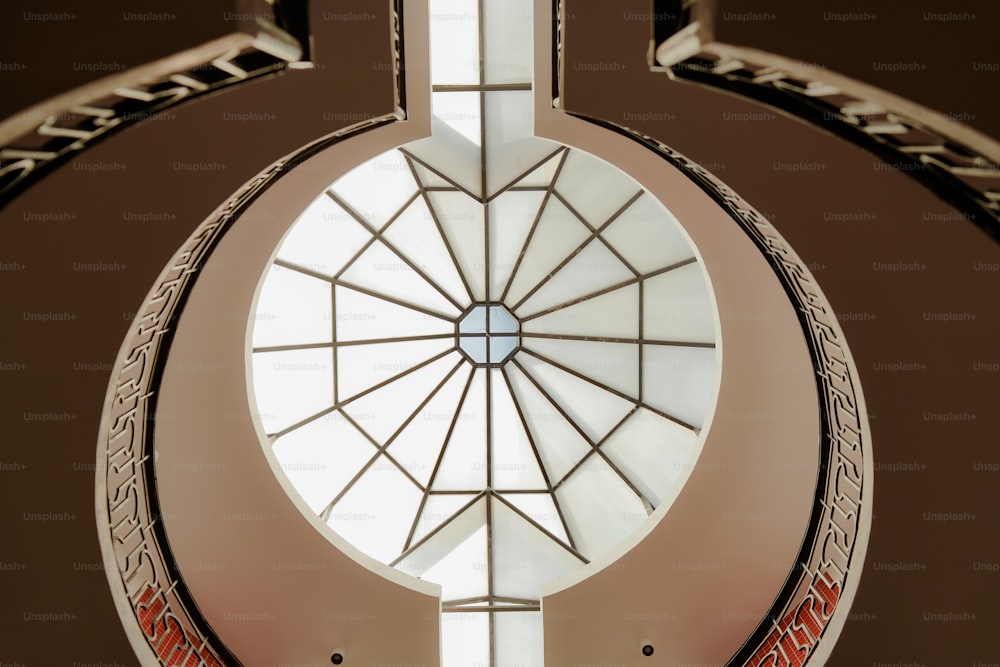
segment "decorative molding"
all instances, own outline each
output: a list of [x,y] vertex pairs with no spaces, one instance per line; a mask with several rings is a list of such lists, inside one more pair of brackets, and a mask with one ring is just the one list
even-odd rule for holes
[[13,120],[0,123],[0,207],[4,206],[21,192],[58,166],[113,133],[159,114],[180,103],[261,77],[279,73],[302,56],[303,48],[285,32],[269,23],[259,22],[257,36],[239,33],[224,37],[186,52],[97,81],[24,111]]
[[270,166],[229,199],[214,215],[202,223],[173,257],[146,298],[123,343],[116,365],[102,421],[98,453],[97,511],[101,545],[112,590],[119,603],[119,612],[137,654],[155,656],[155,662],[143,661],[168,667],[229,667],[242,664],[220,642],[198,610],[171,555],[159,509],[153,468],[154,446],[152,439],[156,394],[175,322],[205,260],[233,222],[273,183],[305,159],[350,136],[394,122],[398,116],[387,115],[352,126],[312,144]]
[[671,77],[731,92],[771,106],[833,133],[884,160],[890,169],[906,174],[961,211],[967,219],[1000,243],[1000,144],[963,126],[954,119],[842,76],[800,63],[796,65],[771,54],[715,43],[704,46],[701,52],[667,68]]
[[871,472],[866,472],[866,451],[870,446],[856,371],[835,316],[806,266],[768,220],[711,173],[659,141],[637,131],[602,120],[572,114],[649,146],[693,181],[734,219],[766,258],[795,307],[813,360],[821,416],[820,471],[812,517],[795,566],[767,615],[737,654],[727,664],[732,667],[779,667],[804,665],[816,655],[823,637],[839,633],[839,624],[834,625],[834,611],[838,611],[841,625],[860,575],[858,560],[863,560],[870,527]]

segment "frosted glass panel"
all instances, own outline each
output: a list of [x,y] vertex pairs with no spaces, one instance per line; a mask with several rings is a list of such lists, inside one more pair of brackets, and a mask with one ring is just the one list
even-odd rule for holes
[[253,329],[253,347],[262,347],[280,345],[332,342],[332,332],[330,283],[277,265],[272,265],[265,278],[257,303]]
[[456,372],[447,382],[415,416],[388,448],[388,453],[392,455],[402,467],[421,483],[426,486],[430,479],[434,464],[445,443],[452,418],[458,409],[460,398],[472,369],[462,369]]
[[679,485],[684,482],[699,452],[697,434],[646,409],[641,409],[626,420],[622,426],[609,436],[601,448],[615,464],[642,492],[655,508],[666,499],[671,500]]
[[492,466],[493,488],[504,489],[545,489],[545,482],[507,386],[499,369],[491,369],[492,393]]
[[630,285],[559,309],[542,316],[522,321],[522,331],[526,333],[538,333],[568,335],[588,337],[608,337],[637,339],[639,331],[639,285]]
[[707,343],[715,341],[715,317],[707,285],[700,264],[691,264],[649,279],[645,281],[644,307],[645,339]]
[[602,236],[612,244],[635,269],[642,273],[647,273],[670,265],[692,257],[693,253],[675,218],[657,201],[650,194],[646,193],[630,206],[607,228],[602,232]]
[[454,187],[454,185],[446,179],[420,163],[413,162],[413,166],[417,174],[420,183],[426,187]]
[[402,154],[395,149],[380,155],[352,170],[336,181],[331,189],[357,213],[376,228],[381,228],[404,204],[416,191],[416,185],[412,177],[411,171]]
[[503,612],[494,614],[494,639],[497,667],[544,667],[543,625],[541,612],[521,612],[517,613]]
[[521,179],[515,183],[513,187],[526,187],[549,186],[561,161],[562,150],[550,159],[546,161],[530,172]]
[[430,165],[456,183],[478,197],[481,191],[481,148],[440,119],[432,116],[432,136],[407,145],[405,150]]
[[551,197],[548,201],[522,260],[514,277],[506,301],[508,303],[516,303],[526,293],[547,276],[586,239],[589,234],[586,227],[558,200]]
[[716,350],[709,348],[693,348],[674,346],[644,345],[644,399],[647,404],[696,427],[703,425],[709,404],[713,395],[716,382],[715,363]]
[[[481,501],[477,506],[445,525],[418,547],[400,563],[400,569],[428,581],[442,585],[442,601],[487,595],[488,591],[488,564],[485,519],[485,510],[477,509],[484,506],[485,501]],[[469,521],[470,517],[476,519],[479,527]]]
[[631,198],[640,191],[640,186],[624,172],[593,156],[576,150],[571,150],[567,158],[556,184],[556,189],[582,216],[590,225],[596,228],[603,224]]
[[447,84],[471,84],[479,82],[479,30],[478,3],[472,0],[430,0],[428,4],[431,33],[431,83],[436,85]]
[[283,472],[314,513],[320,513],[355,475],[377,452],[373,444],[369,441],[338,413],[334,412],[320,418],[277,439],[272,450]]
[[526,315],[568,302],[609,287],[623,283],[633,278],[634,274],[599,240],[594,239],[522,305],[517,307],[519,314]]
[[605,461],[596,455],[592,455],[556,492],[579,551],[589,558],[606,551],[623,540],[637,529],[649,517],[639,497],[631,490]]
[[536,522],[557,538],[568,544],[568,539],[552,495],[548,493],[529,494],[524,492],[516,494],[502,494],[505,500]]
[[254,392],[264,430],[268,433],[274,433],[333,405],[333,369],[332,352],[329,348],[273,352],[253,353],[252,358]]
[[432,105],[434,117],[455,130],[460,135],[477,147],[481,146],[482,138],[482,124],[480,104],[480,97],[478,92],[434,92],[432,96]]
[[432,390],[459,362],[459,355],[453,352],[349,403],[342,409],[350,416],[369,434],[379,442],[384,444],[417,408],[422,400],[426,398]]
[[562,545],[534,527],[502,502],[492,497],[492,513],[493,573],[494,594],[499,596],[526,599],[539,599],[541,585],[557,578],[579,567],[582,562]]
[[399,218],[392,223],[386,231],[385,236],[396,248],[399,253],[407,257],[442,291],[446,292],[455,300],[463,304],[468,302],[469,296],[463,284],[457,268],[449,253],[441,234],[431,215],[422,197],[408,207]]
[[[426,538],[414,542],[409,552],[399,563],[400,569],[409,574],[431,580],[426,574],[431,571],[458,548],[473,549],[480,568],[470,568],[470,571],[486,570],[485,550],[480,559],[479,548],[475,546],[479,539],[471,539],[486,525],[486,500],[482,496],[476,502],[445,522],[441,522],[440,529],[430,532]],[[472,596],[479,594],[479,589],[469,591],[443,591],[443,599]],[[476,576],[474,585],[478,587],[480,578]]]
[[533,93],[529,91],[510,91],[506,92],[487,92],[485,96],[486,164],[487,190],[491,195],[501,188],[518,179],[540,161],[558,148],[558,144],[533,136]]
[[453,306],[441,292],[427,282],[397,255],[387,248],[380,242],[375,242],[343,273],[342,280],[347,284],[366,288],[380,294],[429,309],[453,319],[458,314],[458,309]]
[[520,353],[517,358],[524,368],[588,435],[594,442],[598,442],[633,408],[634,404],[591,383],[559,369],[528,354]]
[[478,300],[485,300],[485,230],[484,209],[482,204],[462,193],[448,192],[434,192],[429,194],[431,205],[434,209],[473,293],[473,297]]
[[400,552],[413,520],[421,495],[419,489],[383,456],[379,458],[336,504],[330,513],[327,524],[352,544],[372,557],[385,562],[391,559]]
[[530,83],[533,77],[532,66],[533,38],[532,8],[530,0],[505,0],[501,3],[485,2],[483,19],[485,67],[484,76],[486,83]]
[[[440,353],[455,346],[451,338],[443,339],[421,340],[345,346],[338,348],[338,399],[342,401],[391,378],[400,375]],[[433,385],[428,387],[425,396],[432,389]]]
[[447,335],[454,332],[454,324],[448,319],[433,316],[342,286],[337,286],[335,290],[336,296],[336,324],[338,341],[353,341],[395,337],[400,334],[408,336],[439,335]]
[[510,277],[518,256],[524,247],[530,228],[538,214],[544,192],[509,192],[489,203],[491,269],[491,291],[490,298],[499,298]]
[[527,422],[550,480],[554,484],[563,478],[576,463],[592,450],[591,446],[577,430],[572,426],[515,365],[509,364],[506,369],[519,404]]
[[467,667],[471,665],[489,665],[491,649],[489,638],[489,615],[485,613],[446,613],[441,616],[442,667]]
[[435,529],[453,516],[474,498],[475,494],[445,494],[443,495],[429,495],[419,516],[411,545],[417,543]]
[[532,338],[526,338],[524,342],[524,348],[536,352],[601,384],[625,393],[638,400],[639,394],[639,348],[638,344]]
[[485,488],[486,480],[486,370],[479,369],[474,372],[472,381],[457,419],[438,472],[432,483],[432,490],[473,490],[478,491]]
[[323,194],[313,202],[292,227],[284,239],[277,254],[279,258],[330,277],[340,271],[371,237],[367,230],[328,196]]

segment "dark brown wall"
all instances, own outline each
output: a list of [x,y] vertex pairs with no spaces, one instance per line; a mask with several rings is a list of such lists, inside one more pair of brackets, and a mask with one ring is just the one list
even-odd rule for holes
[[[568,0],[566,106],[642,129],[707,165],[766,214],[812,267],[840,318],[859,366],[872,422],[876,467],[875,519],[869,555],[854,611],[830,665],[903,664],[947,667],[1000,661],[993,630],[1000,625],[998,473],[996,397],[1000,394],[997,297],[1000,290],[1000,247],[925,190],[841,141],[780,116],[750,122],[737,119],[762,109],[713,92],[673,83],[644,69],[648,26],[628,16],[649,11],[646,0]],[[94,530],[93,468],[98,416],[116,352],[132,312],[177,244],[228,192],[293,147],[360,117],[390,111],[385,2],[336,2],[337,11],[371,15],[371,20],[324,22],[327,38],[316,45],[325,69],[259,83],[152,122],[115,146],[109,143],[79,159],[90,168],[65,167],[1,212],[0,412],[6,437],[0,453],[0,663],[45,667],[90,663],[136,665],[111,605]],[[720,37],[819,63],[960,117],[984,132],[1000,138],[997,91],[996,7],[990,0],[971,0],[962,4],[873,2],[841,6],[784,0],[722,0],[722,11],[771,13],[777,19],[746,21],[721,18]],[[37,10],[29,3],[6,3],[0,16],[0,63],[22,63],[26,68],[0,70],[0,116],[88,79],[73,63],[109,61],[132,65],[164,53],[163,44],[188,46],[215,35],[218,25],[202,3],[186,3],[169,25],[124,24],[121,11],[64,2]],[[256,123],[225,120],[226,111],[274,111],[275,119]],[[877,20],[854,22],[823,20],[824,10],[876,13]],[[71,21],[25,22],[21,10],[77,14]],[[923,10],[975,13],[973,21],[924,21]],[[890,73],[872,62],[926,62],[926,71]],[[224,164],[217,171],[177,172],[175,162]],[[109,270],[79,270],[78,263],[122,264]],[[68,318],[46,322],[26,317],[33,312]],[[190,127],[215,141],[190,142]]]

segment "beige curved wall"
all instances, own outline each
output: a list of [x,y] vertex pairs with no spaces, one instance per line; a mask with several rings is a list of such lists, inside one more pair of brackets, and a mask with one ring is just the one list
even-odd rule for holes
[[[723,367],[717,413],[705,430],[703,455],[670,512],[638,545],[617,561],[594,564],[573,581],[558,582],[544,599],[547,664],[558,665],[639,658],[639,640],[647,639],[677,661],[724,661],[735,651],[770,606],[800,546],[812,504],[817,465],[819,421],[811,364],[796,317],[773,273],[741,230],[690,181],[647,150],[580,121],[551,116],[540,119],[538,133],[615,161],[667,204],[699,248],[719,304]],[[403,579],[314,528],[315,523],[289,499],[261,451],[247,395],[246,354],[247,316],[263,270],[288,226],[318,191],[361,160],[412,138],[400,124],[343,143],[314,158],[262,196],[225,237],[202,272],[178,325],[159,398],[159,413],[171,416],[156,423],[157,477],[170,545],[181,563],[230,563],[223,571],[183,567],[186,581],[213,629],[249,665],[325,659],[340,644],[354,664],[371,664],[392,645],[396,661],[436,663],[437,601],[382,579],[373,569]],[[304,564],[297,572],[275,569],[289,563]],[[266,618],[251,620],[255,611],[267,612]]]

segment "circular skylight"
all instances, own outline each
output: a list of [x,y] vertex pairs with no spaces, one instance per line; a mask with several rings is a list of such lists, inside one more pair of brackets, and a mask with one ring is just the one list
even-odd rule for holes
[[[558,146],[552,156],[484,204],[455,186],[430,186],[421,175],[421,162],[401,149],[384,154],[343,177],[309,207],[287,235],[261,287],[253,331],[253,388],[269,447],[303,500],[328,526],[364,552],[407,573],[442,584],[445,610],[515,608],[538,612],[541,585],[602,556],[642,526],[652,512],[673,497],[700,451],[699,437],[716,385],[715,317],[702,269],[669,212],[621,171],[577,150]],[[623,184],[593,199],[580,177]]]
[[533,137],[530,79],[530,52],[512,80],[490,81],[493,54],[490,30],[530,32],[530,8],[490,2],[484,7],[514,18],[478,22],[474,3],[465,3],[464,24],[444,22],[446,30],[468,32],[466,41],[487,40],[474,80],[455,82],[445,61],[434,83],[432,136],[376,157],[345,174],[307,208],[285,237],[262,283],[253,320],[252,386],[269,450],[302,500],[330,529],[376,560],[442,586],[442,664],[541,664],[541,587],[612,552],[674,498],[701,450],[700,432],[717,389],[716,316],[703,269],[674,216],[631,177],[588,153]]

